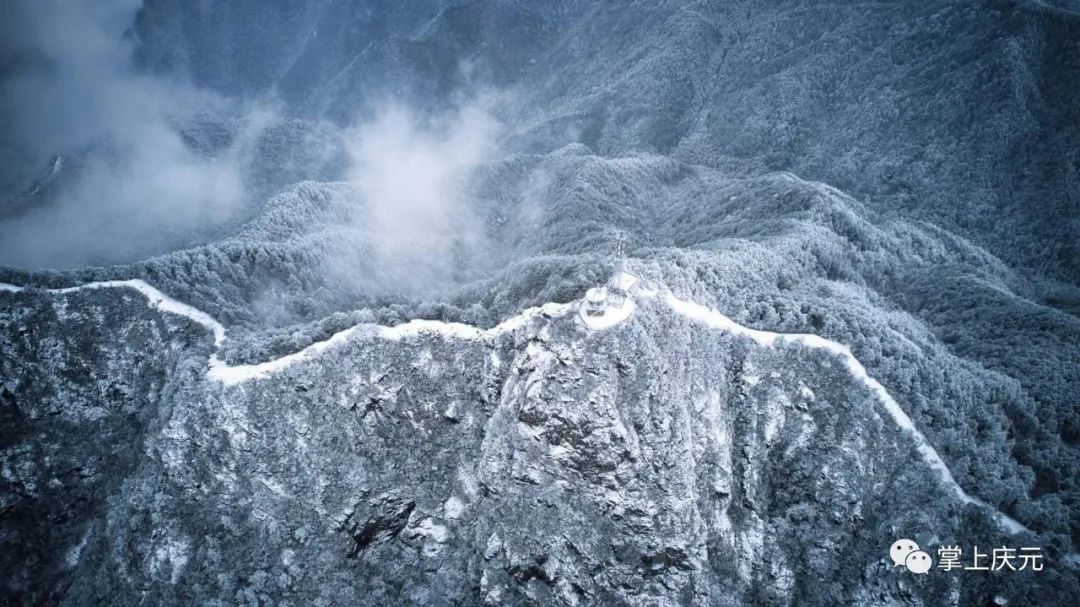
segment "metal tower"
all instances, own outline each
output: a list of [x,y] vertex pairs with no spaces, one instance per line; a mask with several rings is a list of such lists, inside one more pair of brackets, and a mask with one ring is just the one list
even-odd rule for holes
[[625,234],[620,234],[615,244],[616,262],[616,278],[621,277],[625,270],[625,263],[629,248]]

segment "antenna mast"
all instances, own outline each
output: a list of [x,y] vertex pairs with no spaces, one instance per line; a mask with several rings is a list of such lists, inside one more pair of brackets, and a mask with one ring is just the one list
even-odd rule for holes
[[620,281],[622,275],[625,271],[625,262],[628,252],[628,244],[624,233],[620,233],[615,248],[617,259],[617,272],[616,276]]

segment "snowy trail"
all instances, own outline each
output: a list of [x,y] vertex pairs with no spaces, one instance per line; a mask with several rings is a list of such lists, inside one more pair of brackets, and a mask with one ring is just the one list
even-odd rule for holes
[[[75,287],[43,290],[55,294],[68,294],[84,290],[111,288],[131,288],[143,294],[148,300],[150,307],[158,309],[188,318],[208,329],[213,334],[215,347],[220,347],[224,342],[226,330],[223,325],[208,314],[194,307],[171,298],[142,280],[136,279],[93,282]],[[13,292],[20,292],[25,288],[5,283],[0,283],[0,291]]]
[[[812,334],[777,333],[749,328],[739,324],[717,310],[679,298],[668,292],[662,296],[662,301],[678,314],[709,327],[748,338],[765,348],[787,343],[795,343],[811,349],[823,350],[842,358],[851,376],[870,389],[883,404],[895,423],[915,442],[918,451],[924,460],[961,501],[983,507],[992,511],[1004,529],[1010,533],[1031,532],[1025,526],[976,497],[970,495],[959,486],[948,467],[937,452],[882,384],[872,377],[847,346]],[[292,354],[259,364],[228,366],[215,352],[211,357],[207,374],[208,378],[228,386],[270,376],[296,363],[314,358],[323,352],[348,341],[353,335],[364,334],[387,340],[398,340],[423,334],[434,334],[449,338],[465,340],[483,340],[514,331],[536,317],[554,318],[565,315],[575,308],[575,303],[561,304],[550,303],[528,309],[490,329],[481,329],[465,324],[426,320],[415,320],[393,326],[359,325],[348,328]],[[133,279],[89,283],[76,287],[46,290],[55,294],[66,294],[88,289],[113,288],[131,288],[143,294],[151,307],[186,317],[208,329],[213,335],[216,349],[224,342],[226,330],[223,325],[207,313],[171,298],[142,280]],[[0,282],[0,291],[19,292],[21,287]]]
[[[297,352],[258,364],[230,366],[215,353],[211,357],[207,374],[209,378],[228,386],[270,376],[300,362],[314,358],[323,352],[348,341],[353,335],[364,334],[387,340],[398,340],[423,334],[432,334],[463,340],[478,340],[491,338],[514,331],[533,319],[541,316],[551,318],[566,315],[576,304],[548,303],[538,307],[530,308],[490,329],[480,329],[467,324],[427,320],[414,320],[394,326],[370,325],[357,325],[336,333],[327,339],[310,345]],[[185,317],[201,325],[213,334],[215,349],[224,343],[226,328],[210,315],[194,307],[171,298],[141,279],[93,282],[75,287],[42,290],[54,294],[68,294],[83,290],[110,288],[131,288],[143,294],[151,307]],[[0,282],[0,292],[20,292],[25,288]]]
[[326,340],[315,343],[297,352],[267,362],[250,365],[228,366],[215,355],[211,360],[207,377],[227,385],[234,385],[251,380],[270,376],[296,363],[311,359],[324,351],[347,341],[354,335],[365,334],[387,340],[398,340],[423,334],[433,334],[460,340],[480,340],[495,337],[501,334],[511,332],[537,316],[554,317],[565,315],[574,305],[549,303],[536,308],[530,308],[490,329],[484,330],[465,324],[426,320],[414,320],[394,326],[370,325],[357,325],[336,333]]
[[680,299],[671,294],[667,294],[664,301],[677,313],[707,326],[749,338],[764,347],[771,347],[790,342],[812,349],[824,350],[842,358],[851,376],[870,389],[881,402],[896,424],[913,439],[922,458],[940,477],[943,482],[952,489],[961,501],[981,506],[993,511],[1001,524],[1009,533],[1030,532],[1024,525],[995,509],[984,501],[965,492],[956,481],[948,467],[937,452],[883,385],[871,376],[847,346],[812,334],[777,333],[753,329],[739,324],[717,311],[695,303]]

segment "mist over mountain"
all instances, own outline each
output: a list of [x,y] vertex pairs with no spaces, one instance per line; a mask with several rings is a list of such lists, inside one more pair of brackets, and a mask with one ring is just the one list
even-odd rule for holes
[[[844,3],[796,0],[774,2],[260,1],[127,0],[108,2],[14,2],[0,27],[0,598],[11,604],[88,604],[903,605],[1068,604],[1080,587],[1080,39],[1080,3],[1070,0]],[[910,537],[939,564],[938,546],[1039,549],[1044,569],[912,573],[889,559],[890,544]],[[611,282],[607,325],[590,318],[587,295],[620,268],[639,281],[623,302]]]

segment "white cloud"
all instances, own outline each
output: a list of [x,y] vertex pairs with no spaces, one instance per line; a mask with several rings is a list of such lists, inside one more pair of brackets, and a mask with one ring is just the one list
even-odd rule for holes
[[465,185],[472,172],[495,155],[498,126],[479,104],[469,105],[449,114],[432,119],[423,119],[401,104],[388,104],[375,114],[374,118],[354,129],[347,138],[351,164],[347,176],[359,192],[359,200],[352,220],[355,234],[372,253],[375,269],[388,287],[396,291],[422,291],[452,283],[456,263],[478,253],[485,246],[481,228],[466,197]]
[[[187,146],[177,127],[196,112],[224,107],[222,100],[184,84],[137,73],[131,65],[132,45],[129,29],[142,2],[134,0],[105,2],[44,0],[17,4],[4,28],[5,40],[0,49],[14,65],[0,83],[1,122],[8,134],[2,145],[5,159],[11,160],[8,169],[24,181],[42,168],[53,153],[72,157],[55,200],[0,223],[0,264],[33,267],[50,267],[123,261],[152,252],[159,252],[233,216],[244,196],[236,155],[227,152],[211,158]],[[17,182],[9,172],[3,182],[10,184]]]

